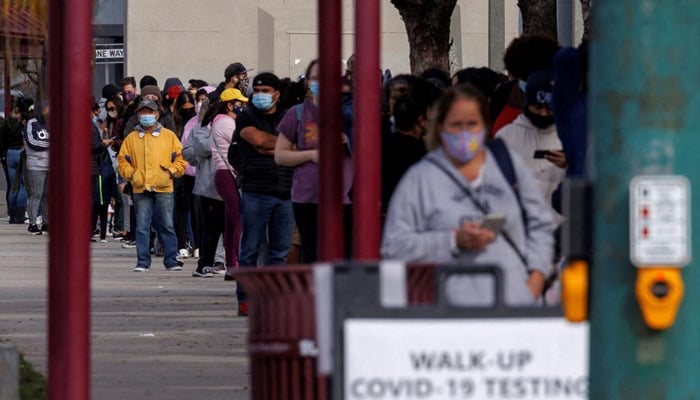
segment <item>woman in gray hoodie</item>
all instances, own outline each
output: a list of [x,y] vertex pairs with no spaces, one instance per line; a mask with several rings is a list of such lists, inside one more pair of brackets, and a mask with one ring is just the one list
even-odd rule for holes
[[[427,137],[429,153],[406,173],[397,187],[389,207],[382,245],[382,257],[409,262],[444,264],[457,264],[466,268],[478,265],[497,265],[503,270],[505,302],[511,305],[533,305],[540,294],[544,284],[544,278],[552,268],[553,246],[553,226],[551,213],[529,169],[517,155],[508,150],[515,172],[520,200],[485,141],[489,136],[488,104],[478,90],[470,86],[459,86],[447,90],[435,106],[435,115]],[[490,277],[461,275],[451,278],[446,287],[448,297],[456,304],[481,305],[493,303],[493,285]],[[487,216],[505,221],[502,227],[484,227],[483,222]]]

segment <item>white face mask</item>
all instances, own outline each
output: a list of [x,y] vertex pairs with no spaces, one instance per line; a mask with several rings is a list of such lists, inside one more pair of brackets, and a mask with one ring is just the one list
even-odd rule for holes
[[116,119],[118,115],[117,116],[117,111],[109,111],[108,114],[110,118],[115,119]]

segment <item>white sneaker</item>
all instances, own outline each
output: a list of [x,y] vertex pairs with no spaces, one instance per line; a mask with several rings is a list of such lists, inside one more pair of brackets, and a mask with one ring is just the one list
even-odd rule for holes
[[183,260],[189,258],[189,252],[187,249],[183,248],[179,250],[177,258],[179,260]]

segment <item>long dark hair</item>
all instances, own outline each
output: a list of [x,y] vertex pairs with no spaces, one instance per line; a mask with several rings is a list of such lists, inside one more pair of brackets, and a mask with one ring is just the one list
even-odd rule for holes
[[[175,101],[175,108],[173,114],[173,119],[175,124],[176,130],[176,134],[181,137],[184,126],[187,122],[187,118],[183,118],[184,111],[183,104],[190,103],[193,107],[195,103],[193,95],[187,91],[182,91],[178,96]],[[193,108],[192,110],[192,116],[196,115]]]
[[210,124],[217,115],[223,114],[227,114],[229,111],[227,105],[232,101],[222,102],[218,99],[216,102],[210,105],[201,123],[202,126],[206,126]]

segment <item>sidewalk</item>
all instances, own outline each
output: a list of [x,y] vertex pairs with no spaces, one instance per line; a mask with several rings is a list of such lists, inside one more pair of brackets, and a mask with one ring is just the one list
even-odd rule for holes
[[[92,243],[92,398],[101,400],[146,399],[188,400],[197,399],[248,399],[248,364],[245,350],[246,318],[236,316],[235,285],[218,276],[210,279],[192,278],[191,273],[196,263],[194,259],[186,260],[184,270],[180,272],[166,272],[162,265],[162,258],[153,258],[152,272],[136,273],[130,271],[135,264],[135,249],[121,249],[121,241],[107,243]],[[41,373],[47,373],[46,306],[48,236],[31,236],[26,233],[26,225],[10,225],[4,219],[0,223],[0,327],[0,337],[14,344]]]

